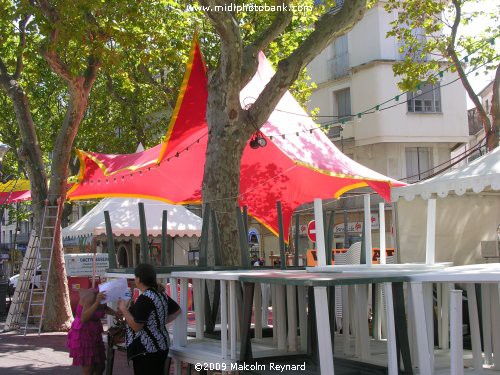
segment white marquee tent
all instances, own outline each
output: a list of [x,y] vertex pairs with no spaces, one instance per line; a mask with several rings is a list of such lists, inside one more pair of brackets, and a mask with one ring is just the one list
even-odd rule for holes
[[117,236],[121,235],[128,236],[140,236],[140,230],[138,204],[140,202],[144,203],[148,235],[153,236],[160,236],[162,228],[162,210],[168,210],[167,229],[168,235],[173,237],[178,236],[194,236],[198,237],[201,236],[202,219],[184,207],[179,205],[174,205],[155,200],[142,199],[136,198],[105,198],[78,221],[63,229],[62,233],[64,238],[69,238],[95,235],[106,234],[104,216],[104,211],[109,211],[113,234]]
[[140,237],[140,227],[138,202],[144,203],[147,230],[148,236],[156,237],[161,236],[162,226],[162,217],[164,209],[168,212],[167,225],[167,235],[174,239],[176,264],[181,264],[187,262],[187,252],[190,242],[194,244],[201,235],[202,219],[182,206],[165,203],[160,201],[138,198],[105,198],[80,219],[62,230],[63,242],[67,243],[75,239],[91,238],[106,235],[104,215],[104,211],[109,211],[112,230],[115,237]]
[[394,188],[391,192],[391,202],[397,202],[397,213],[398,217],[397,228],[401,258],[401,262],[421,262],[426,260],[426,242],[427,204],[426,200],[436,198],[435,257],[436,262],[452,261],[457,265],[469,264],[482,262],[480,251],[480,242],[497,240],[497,228],[500,223],[500,146],[491,152],[462,167],[454,169],[425,181],[404,187]]

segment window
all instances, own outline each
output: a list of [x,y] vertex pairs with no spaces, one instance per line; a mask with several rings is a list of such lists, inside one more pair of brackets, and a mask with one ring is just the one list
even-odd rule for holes
[[334,92],[334,95],[336,104],[338,119],[340,121],[344,120],[347,121],[351,120],[351,113],[350,92],[350,88],[345,89]]
[[407,108],[408,112],[421,113],[441,113],[441,108],[440,85],[438,83],[433,85],[427,84],[422,85],[421,89],[416,92],[407,92]]
[[406,168],[407,182],[416,182],[421,180],[431,175],[432,174],[431,157],[431,148],[423,147],[410,147],[405,149],[406,159]]
[[331,80],[339,78],[347,75],[349,71],[349,66],[348,43],[347,34],[346,34],[334,40],[336,41],[332,44],[333,54],[333,58],[328,61],[328,78]]

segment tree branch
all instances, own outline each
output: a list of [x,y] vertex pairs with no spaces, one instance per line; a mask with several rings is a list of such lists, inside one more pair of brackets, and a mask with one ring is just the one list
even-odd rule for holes
[[499,145],[500,125],[500,63],[497,67],[493,87],[493,94],[492,101],[491,114],[493,121],[493,127],[494,137],[491,146],[494,148]]
[[[272,41],[282,34],[291,21],[293,15],[291,11],[283,11],[277,12],[273,21],[269,27],[261,33],[253,43],[245,47],[243,54],[243,58],[242,81],[240,85],[240,89],[243,88],[254,75],[258,65],[257,53],[267,48]],[[290,0],[276,0],[276,5],[282,4],[286,6],[290,4]]]
[[59,16],[57,10],[50,5],[47,0],[37,0],[38,6],[46,18],[51,24],[52,28],[46,47],[41,50],[42,55],[52,70],[54,72],[64,79],[70,86],[74,86],[74,78],[70,71],[69,67],[61,60],[55,49],[55,45],[58,39],[59,31],[55,24],[59,21]]
[[13,78],[17,81],[23,69],[23,54],[26,44],[26,32],[25,27],[30,17],[29,15],[25,15],[19,22],[19,45],[18,52],[16,60],[16,69]]
[[[259,36],[249,47],[256,49],[258,51],[264,50],[268,45],[282,33],[291,21],[293,15],[291,11],[288,10],[286,11],[277,12],[275,17],[271,25],[259,35]],[[290,0],[276,0],[276,5],[282,4],[286,6],[290,4]]]
[[42,49],[42,54],[45,59],[50,67],[53,71],[55,73],[61,77],[71,86],[74,84],[74,77],[71,73],[69,67],[63,62],[60,60],[59,56],[55,50],[48,50]]
[[3,85],[7,84],[8,82],[11,78],[8,73],[7,68],[1,57],[0,58],[0,83],[5,90],[6,90],[7,86],[3,87]]
[[340,11],[336,13],[326,13],[316,24],[315,30],[301,44],[290,56],[283,60],[278,64],[278,68],[275,74],[254,103],[247,111],[248,120],[255,126],[260,128],[273,111],[279,101],[297,78],[304,67],[327,46],[337,38],[345,34],[352,29],[357,22],[362,18],[366,9],[366,0],[353,0],[349,1],[345,1]]
[[[232,13],[224,10],[217,11],[218,7],[226,5],[226,1],[219,2],[215,0],[200,0],[200,4],[206,7],[205,13],[211,21],[220,37],[221,41],[221,54],[219,67],[211,80],[211,84],[217,84],[223,81],[228,83],[220,90],[224,90],[226,107],[228,111],[228,116],[230,121],[236,121],[241,112],[241,107],[239,99],[240,87],[238,83],[241,82],[241,73],[243,49],[243,44],[238,24]],[[224,76],[224,80],[219,79]]]
[[49,4],[48,0],[35,0],[38,4],[40,9],[44,15],[51,23],[55,23],[59,20],[59,16],[57,10]]
[[450,41],[446,50],[455,67],[463,85],[469,97],[473,103],[483,124],[484,131],[487,138],[488,146],[490,143],[490,138],[492,135],[491,123],[486,112],[474,90],[468,81],[467,76],[455,50],[455,46],[458,29],[461,21],[461,4],[460,0],[452,0],[453,5],[455,8],[455,18],[451,30]]
[[91,55],[88,58],[88,64],[85,71],[84,76],[84,82],[83,86],[87,93],[90,91],[95,80],[97,76],[97,72],[100,66],[99,60],[95,57],[95,56]]

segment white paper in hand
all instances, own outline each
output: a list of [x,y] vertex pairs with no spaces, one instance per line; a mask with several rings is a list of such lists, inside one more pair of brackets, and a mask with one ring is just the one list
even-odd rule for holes
[[106,298],[101,302],[104,303],[114,302],[121,299],[125,300],[130,299],[130,294],[128,290],[127,280],[122,278],[116,279],[99,285],[99,292],[103,292],[106,294]]

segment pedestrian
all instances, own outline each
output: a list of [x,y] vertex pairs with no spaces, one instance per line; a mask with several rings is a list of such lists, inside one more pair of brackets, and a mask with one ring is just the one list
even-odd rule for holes
[[105,293],[99,293],[97,288],[81,291],[80,298],[76,312],[76,316],[68,333],[67,344],[70,350],[70,357],[73,358],[72,366],[82,366],[84,375],[101,375],[105,367],[105,346],[102,338],[103,328],[101,320],[106,314],[117,315],[116,311],[101,303],[105,298]]
[[174,320],[181,312],[179,305],[159,289],[156,279],[156,270],[151,264],[139,264],[135,269],[135,283],[141,294],[132,307],[128,310],[126,301],[120,301],[119,308],[127,323],[126,339],[127,353],[127,359],[133,361],[134,374],[160,375],[164,373],[164,368],[169,348],[169,335],[166,324]]

